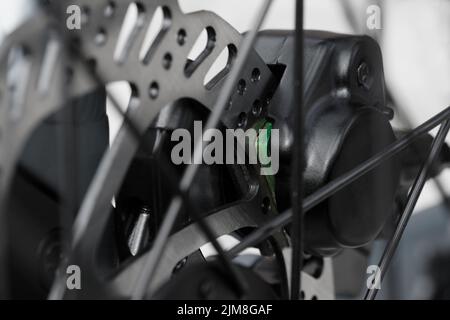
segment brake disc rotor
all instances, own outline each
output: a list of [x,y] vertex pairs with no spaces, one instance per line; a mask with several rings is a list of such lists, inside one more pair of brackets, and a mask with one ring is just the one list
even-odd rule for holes
[[[9,88],[2,94],[0,147],[9,152],[0,154],[1,182],[3,191],[11,179],[11,173],[20,151],[31,132],[42,120],[64,105],[65,100],[91,92],[98,86],[82,62],[73,58],[63,50],[62,40],[75,41],[84,57],[95,66],[95,70],[103,84],[119,81],[127,81],[132,85],[134,97],[138,99],[128,111],[128,115],[143,134],[164,106],[186,97],[194,99],[211,109],[223,84],[223,79],[231,67],[242,37],[229,25],[213,13],[199,12],[186,15],[181,12],[176,0],[139,2],[139,19],[127,38],[122,36],[123,50],[117,51],[117,43],[126,12],[132,1],[120,1],[111,10],[101,1],[61,1],[58,5],[58,17],[67,17],[64,8],[76,3],[88,16],[81,30],[67,30],[66,20],[49,20],[44,13],[34,18],[7,39],[1,53],[1,88]],[[235,127],[239,121],[239,114],[249,112],[253,101],[264,98],[264,90],[271,78],[271,72],[256,53],[252,52],[241,76],[247,84],[244,96],[237,91],[230,99],[230,109],[222,116],[222,122],[229,128]],[[107,193],[112,194],[111,189],[117,189],[118,181],[122,180],[120,169],[127,167],[138,145],[127,128],[123,128],[101,169],[116,172]],[[143,62],[139,57],[146,32],[154,12],[162,7],[166,20],[155,42],[150,46]],[[23,71],[14,83],[8,83],[8,58],[13,50],[24,50]],[[194,64],[187,58],[200,33],[207,28],[213,40]],[[230,51],[227,64],[216,78],[205,84],[205,76],[213,63],[225,48]],[[165,68],[164,56],[171,54],[172,60],[170,69]],[[256,68],[260,75],[258,82],[250,82],[252,73]],[[186,75],[186,65],[191,71]],[[184,39],[180,43],[180,33]],[[192,65],[196,65],[194,72]]]
[[[0,204],[6,199],[17,160],[32,132],[41,121],[64,106],[65,101],[92,92],[100,85],[118,81],[130,82],[133,96],[127,114],[142,135],[164,107],[180,99],[191,98],[211,109],[238,52],[242,36],[222,19],[210,12],[182,13],[176,0],[129,2],[79,1],[61,1],[51,6],[55,17],[49,18],[48,13],[42,12],[22,26],[7,39],[0,53],[0,87],[4,88],[0,94],[0,150],[9,150],[0,154]],[[85,286],[81,294],[85,297],[92,296],[128,297],[130,286],[145,255],[135,261],[111,278],[105,279],[100,273],[95,257],[97,248],[107,223],[111,200],[118,191],[139,144],[129,127],[123,126],[104,158],[83,202],[74,230],[73,246],[75,255],[72,262],[82,267]],[[257,227],[277,213],[273,204],[265,215],[261,215],[261,204],[268,199],[273,200],[266,180],[258,177],[253,191],[247,199],[224,210],[219,210],[208,217],[213,232],[219,236],[247,227]],[[252,51],[241,75],[242,80],[230,100],[229,107],[220,120],[227,128],[235,128],[242,120],[242,114],[250,114],[254,100],[265,101],[265,89],[272,80],[272,74],[257,53]],[[162,284],[170,275],[164,270],[172,270],[174,264],[207,243],[194,223],[171,237],[163,263],[154,286]],[[78,5],[83,14],[81,30],[67,30],[66,10],[69,5]],[[146,34],[157,10],[163,12],[163,23],[152,44],[145,44]],[[189,60],[188,56],[198,37],[205,29],[208,37],[207,46],[195,61]],[[229,52],[226,64],[216,76],[206,81],[205,77],[224,50]],[[21,57],[20,72],[11,80],[9,67],[12,51]],[[132,28],[124,26],[124,20],[131,5],[137,13],[137,18]],[[67,44],[76,45],[81,54],[81,58],[67,51]],[[98,78],[92,76],[94,71]]]

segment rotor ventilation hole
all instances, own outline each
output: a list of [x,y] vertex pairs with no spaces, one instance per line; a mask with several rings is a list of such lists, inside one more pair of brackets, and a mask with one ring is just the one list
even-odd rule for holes
[[156,81],[155,81],[151,83],[149,87],[149,97],[154,100],[158,98],[160,92],[159,85]]
[[132,2],[128,7],[122,23],[118,38],[114,52],[114,61],[119,64],[123,64],[125,61],[136,39],[139,34],[145,23],[145,12],[144,8],[141,4],[136,2]]
[[212,52],[215,46],[216,38],[216,34],[214,29],[211,26],[204,28],[195,42],[188,55],[184,70],[185,75],[189,78],[201,64]]
[[257,117],[261,115],[263,108],[262,104],[260,100],[255,100],[252,106],[252,114]]
[[181,29],[178,31],[177,38],[177,43],[181,46],[183,46],[186,42],[187,34],[185,30],[186,29]]
[[244,95],[247,89],[247,84],[245,80],[244,79],[240,79],[238,83],[237,90],[238,94],[242,96]]
[[245,128],[247,124],[248,120],[247,114],[243,112],[243,113],[240,114],[238,118],[238,127],[241,128]]
[[203,83],[206,89],[210,90],[220,82],[230,71],[237,54],[237,49],[233,44],[229,44],[226,48],[224,48],[217,58],[213,63],[206,74],[204,78],[204,82]]
[[108,18],[110,18],[115,14],[116,8],[116,3],[112,1],[109,1],[104,10],[104,16]]
[[251,81],[254,83],[258,82],[259,80],[260,82],[261,77],[261,73],[259,69],[258,68],[254,68],[251,75]]
[[173,59],[172,55],[170,53],[166,53],[163,58],[163,67],[164,69],[169,70],[171,68]]
[[162,40],[164,36],[170,28],[172,22],[170,9],[166,6],[160,6],[156,8],[148,28],[143,42],[140,51],[139,55],[139,59],[143,64],[147,65],[150,61],[156,49]]
[[107,33],[105,29],[101,28],[97,30],[94,41],[97,46],[102,46],[106,43],[107,39]]

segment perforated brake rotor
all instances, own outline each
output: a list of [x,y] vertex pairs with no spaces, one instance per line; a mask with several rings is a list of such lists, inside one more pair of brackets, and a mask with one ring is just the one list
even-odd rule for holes
[[[154,1],[141,1],[135,4],[139,14],[136,23],[123,44],[123,50],[117,54],[117,44],[127,10],[132,1],[59,1],[54,6],[56,19],[50,19],[46,13],[38,14],[10,36],[0,50],[0,202],[4,204],[17,160],[28,138],[40,122],[61,108],[68,99],[82,96],[98,88],[98,78],[103,85],[118,81],[128,81],[133,89],[133,103],[128,110],[128,115],[142,135],[164,107],[182,98],[191,98],[212,109],[241,42],[242,36],[228,24],[216,15],[208,12],[182,13],[176,0]],[[76,223],[73,244],[76,262],[84,271],[85,286],[81,293],[85,297],[111,296],[116,297],[127,297],[134,277],[145,255],[109,279],[99,276],[95,258],[97,245],[100,241],[108,219],[111,200],[118,191],[139,144],[129,127],[124,126],[103,159],[85,198]],[[271,195],[264,179],[258,178],[257,186],[245,201],[235,204],[230,208],[213,213],[207,218],[216,236],[223,235],[245,227],[256,227],[277,213],[274,205],[266,216],[259,213],[263,199]],[[252,103],[257,99],[262,101],[266,98],[264,93],[272,78],[271,72],[256,52],[251,52],[241,76],[247,84],[245,93],[236,91],[230,99],[230,106],[220,121],[228,128],[235,128],[242,113],[250,114]],[[156,287],[170,276],[165,270],[206,243],[207,239],[201,236],[196,225],[191,225],[170,238]],[[140,57],[146,33],[155,12],[160,7],[164,14],[163,27],[153,43],[146,52],[144,62]],[[227,65],[217,77],[205,84],[205,76],[222,51],[228,47],[230,53]],[[68,30],[66,23],[68,5],[78,5],[83,11],[83,22],[81,30]],[[187,57],[201,32],[206,29],[209,37],[208,46],[196,62],[189,62]],[[76,43],[83,57],[93,66],[98,77],[95,81],[84,62],[65,51],[67,42]],[[15,50],[20,53],[23,62],[15,79],[8,79],[11,53]],[[258,81],[250,81],[255,69],[259,73]],[[170,69],[164,61],[169,53],[171,57]]]

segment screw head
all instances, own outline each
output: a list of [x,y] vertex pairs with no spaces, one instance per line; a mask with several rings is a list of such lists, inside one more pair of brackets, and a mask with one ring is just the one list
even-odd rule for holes
[[359,85],[363,86],[364,88],[369,89],[370,85],[370,70],[369,65],[365,62],[363,62],[358,66],[357,71],[357,77]]

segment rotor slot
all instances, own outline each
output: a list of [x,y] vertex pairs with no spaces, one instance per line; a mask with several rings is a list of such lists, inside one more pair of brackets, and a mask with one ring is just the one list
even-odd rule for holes
[[134,2],[129,5],[123,20],[116,46],[114,53],[114,61],[119,64],[123,64],[127,57],[138,35],[142,29],[145,23],[145,11],[143,6],[138,2]]
[[166,6],[159,6],[155,11],[146,33],[139,55],[139,59],[145,66],[149,63],[158,45],[159,45],[163,38],[170,28],[172,23],[172,15],[170,9]]
[[19,121],[20,117],[21,117],[26,106],[26,93],[32,69],[32,59],[29,50],[23,46],[18,46],[13,48],[9,53],[8,60],[7,83],[7,92],[10,116],[13,121]]
[[186,77],[190,77],[211,53],[215,47],[216,37],[216,33],[213,27],[209,26],[202,31],[193,46],[188,56],[184,71]]
[[231,44],[224,48],[217,58],[213,63],[206,74],[204,78],[204,82],[203,83],[206,89],[210,90],[218,84],[230,71],[233,63],[237,55],[237,49],[235,45]]
[[40,94],[45,95],[49,91],[51,83],[58,59],[61,53],[61,44],[53,33],[51,35],[46,45],[44,56],[42,60],[42,68],[41,68],[37,85],[37,89]]

